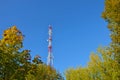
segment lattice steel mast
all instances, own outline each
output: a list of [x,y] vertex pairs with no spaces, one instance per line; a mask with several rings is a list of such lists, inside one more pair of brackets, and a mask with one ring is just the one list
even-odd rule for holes
[[52,27],[53,26],[49,25],[49,29],[48,34],[49,35],[48,40],[48,54],[47,61],[47,65],[52,66],[53,66],[53,61],[52,48]]

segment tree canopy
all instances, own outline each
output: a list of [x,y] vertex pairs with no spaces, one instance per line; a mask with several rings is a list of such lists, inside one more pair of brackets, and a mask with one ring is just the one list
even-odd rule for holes
[[48,66],[44,63],[42,62],[41,57],[37,55],[37,57],[36,55],[32,61],[31,59],[30,50],[25,50],[21,49],[25,46],[23,46],[23,41],[24,37],[21,31],[17,29],[16,25],[11,27],[5,30],[2,36],[3,36],[1,40],[0,38],[0,80],[63,80],[63,78],[60,73],[53,68],[54,67]]
[[105,19],[106,22],[108,22],[108,29],[110,30],[111,34],[110,33],[111,42],[109,46],[103,47],[99,47],[96,53],[91,53],[90,57],[90,61],[89,61],[87,66],[85,67],[79,67],[75,69],[74,68],[70,68],[65,72],[66,78],[66,80],[120,80],[120,0],[105,0],[105,8],[102,14],[102,18]]

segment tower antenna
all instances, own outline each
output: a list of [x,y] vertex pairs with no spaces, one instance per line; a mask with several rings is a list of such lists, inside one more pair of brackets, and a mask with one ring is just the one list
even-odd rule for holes
[[48,38],[48,54],[47,61],[47,65],[52,66],[53,66],[53,61],[52,48],[52,27],[53,26],[49,25],[48,32],[49,37]]

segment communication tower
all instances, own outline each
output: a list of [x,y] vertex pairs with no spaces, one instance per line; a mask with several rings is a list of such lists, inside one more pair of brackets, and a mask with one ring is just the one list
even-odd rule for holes
[[53,66],[53,61],[52,48],[52,27],[53,26],[49,25],[48,32],[49,37],[48,38],[48,54],[47,61],[47,65],[52,66]]

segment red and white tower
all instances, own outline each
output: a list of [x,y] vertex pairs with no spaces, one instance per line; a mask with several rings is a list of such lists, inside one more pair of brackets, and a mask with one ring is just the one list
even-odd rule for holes
[[47,61],[47,65],[52,66],[53,66],[53,61],[52,48],[52,27],[53,26],[49,25],[49,29],[48,34],[49,34],[48,41],[48,54]]

